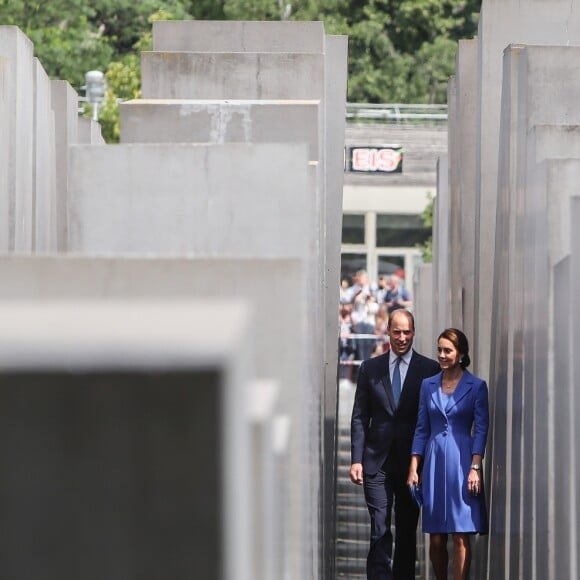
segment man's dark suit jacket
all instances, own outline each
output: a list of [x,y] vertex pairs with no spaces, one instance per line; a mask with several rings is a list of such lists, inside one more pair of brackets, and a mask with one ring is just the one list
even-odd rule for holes
[[417,420],[420,387],[423,380],[439,372],[440,368],[438,363],[413,351],[412,356],[403,386],[398,409],[393,398],[389,370],[389,352],[364,361],[359,371],[351,424],[351,453],[352,463],[363,463],[363,474],[375,475],[385,462],[391,450],[396,451],[397,469],[406,474],[409,467],[412,443]]

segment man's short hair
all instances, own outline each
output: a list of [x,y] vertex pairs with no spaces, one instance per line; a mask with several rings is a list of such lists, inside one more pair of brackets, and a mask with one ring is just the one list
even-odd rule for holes
[[409,310],[402,308],[395,310],[389,314],[387,327],[390,329],[393,317],[397,315],[405,315],[408,319],[411,325],[412,330],[415,330],[415,323],[413,314]]

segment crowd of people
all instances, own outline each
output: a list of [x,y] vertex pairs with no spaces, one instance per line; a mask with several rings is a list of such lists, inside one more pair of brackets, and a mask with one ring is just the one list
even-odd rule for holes
[[388,276],[379,275],[377,283],[371,282],[366,270],[358,270],[351,279],[345,277],[341,283],[339,313],[341,378],[352,379],[360,362],[368,358],[381,354],[387,350],[389,343],[387,331],[388,315],[399,309],[408,309],[412,307],[411,295],[403,283],[404,271]]

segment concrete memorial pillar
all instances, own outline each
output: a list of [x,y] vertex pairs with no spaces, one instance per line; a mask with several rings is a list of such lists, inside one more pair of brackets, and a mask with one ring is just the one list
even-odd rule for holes
[[459,153],[458,126],[458,90],[456,77],[451,77],[448,82],[448,152],[449,222],[448,243],[449,244],[447,292],[449,299],[449,316],[450,326],[457,327],[462,327],[462,294],[461,271],[461,252],[456,250],[462,246],[460,237],[461,231],[460,221],[461,213],[461,202]]
[[[539,541],[552,541],[547,533],[553,516],[553,503],[544,501],[552,492],[553,481],[549,476],[553,453],[551,446],[544,446],[557,418],[545,417],[550,405],[540,394],[554,392],[556,388],[550,364],[550,346],[555,329],[552,309],[554,290],[553,280],[554,252],[560,260],[562,244],[558,241],[566,235],[568,198],[574,192],[573,179],[563,177],[570,171],[552,160],[537,168],[540,159],[578,156],[577,132],[562,126],[557,130],[533,126],[542,123],[557,123],[558,119],[578,123],[573,104],[578,97],[579,84],[572,71],[578,47],[514,46],[506,50],[504,62],[501,145],[500,153],[494,305],[495,359],[491,361],[496,385],[495,407],[503,420],[496,414],[495,427],[494,470],[506,472],[508,484],[497,491],[491,512],[500,519],[505,516],[506,535],[515,531],[524,538],[529,527],[534,526]],[[523,573],[550,574],[554,560],[529,552],[526,543],[508,540],[505,547],[510,556],[511,574],[518,574],[518,563],[523,549]],[[565,86],[554,87],[555,78],[569,78]],[[535,509],[531,511],[525,498],[535,498]]]
[[3,225],[2,229],[8,234],[2,234],[7,244],[3,251],[27,253],[32,252],[32,214],[31,210],[33,193],[33,97],[34,77],[33,44],[16,26],[0,26],[0,57],[6,59],[4,70],[6,86],[3,90],[4,94],[4,106],[7,124],[3,127],[2,140],[6,140],[8,166],[3,168],[6,173],[7,196],[1,204],[4,211],[2,215]]
[[272,444],[275,434],[275,423],[280,411],[277,401],[279,387],[274,381],[255,381],[251,388],[249,418],[251,426],[252,465],[251,469],[255,482],[252,489],[254,510],[252,520],[252,528],[254,532],[253,554],[254,566],[254,577],[264,579],[282,577],[284,573],[282,556],[283,548],[281,531],[278,523],[283,518],[288,517],[285,498],[279,494],[282,488],[278,483],[282,475],[276,468],[275,450]]
[[[312,537],[324,535],[321,545],[332,552],[334,544],[334,463],[336,422],[337,357],[336,349],[338,296],[335,290],[339,282],[346,81],[346,38],[325,36],[321,22],[158,22],[153,25],[153,53],[143,53],[143,98],[122,108],[122,142],[154,141],[219,142],[239,141],[252,143],[307,141],[311,146],[310,162],[317,170],[317,184],[313,212],[317,219],[318,250],[308,259],[307,280],[313,311],[307,318],[313,322],[310,337],[313,351],[319,349],[322,365],[314,371],[311,392],[304,401],[309,401],[321,387],[323,406],[319,419],[310,421],[306,437],[308,462],[322,465],[323,523],[311,517],[318,509],[318,481],[312,480],[304,492],[309,499],[304,529],[311,529]],[[324,574],[332,575],[333,552],[322,555]],[[303,113],[304,107],[318,104],[317,119]],[[140,123],[139,117],[150,112],[155,119],[154,126]],[[301,542],[305,545],[318,542],[302,532]],[[318,441],[319,421],[323,422],[323,445]],[[305,416],[310,415],[310,404],[306,403]]]
[[475,311],[474,306],[475,284],[475,267],[476,173],[476,146],[477,132],[475,122],[478,84],[477,73],[478,51],[479,44],[477,39],[460,40],[458,46],[455,81],[456,91],[455,113],[457,121],[456,128],[457,165],[459,169],[457,177],[459,215],[460,271],[460,278],[458,282],[461,294],[459,300],[461,311],[456,319],[472,344],[475,333]]
[[51,102],[51,83],[39,60],[34,58],[34,117],[33,132],[35,136],[34,146],[33,169],[34,184],[30,210],[32,217],[33,228],[32,237],[32,245],[35,252],[54,252],[57,248],[56,191],[55,118]]
[[[415,338],[416,350],[426,356],[433,357],[436,353],[436,337],[433,322],[434,301],[433,298],[433,268],[431,263],[424,263],[417,268],[414,281],[413,296],[415,297],[413,310],[415,318],[422,321]],[[437,332],[440,333],[442,329]]]
[[[61,301],[2,304],[0,381],[3,482],[1,494],[3,543],[2,548],[3,573],[15,579],[76,577],[121,579],[137,576],[146,579],[165,578],[251,579],[250,504],[239,501],[249,487],[248,430],[244,420],[244,395],[250,374],[247,335],[250,320],[243,304],[186,301],[72,302]],[[195,330],[200,323],[207,329],[202,337]]]
[[55,114],[56,162],[56,208],[57,230],[57,249],[62,252],[67,250],[68,228],[68,177],[70,168],[68,157],[69,146],[78,143],[78,95],[67,81],[55,80],[52,83],[52,106]]
[[[569,292],[572,306],[571,314],[561,310],[559,320],[563,318],[565,314],[569,314],[571,334],[565,335],[566,338],[571,336],[571,343],[575,345],[580,338],[580,312],[576,300],[576,290],[580,281],[580,233],[576,225],[580,216],[580,201],[576,195],[571,201],[570,221],[571,229],[570,278]],[[578,442],[580,428],[576,419],[580,406],[580,399],[576,387],[580,378],[580,362],[577,357],[573,357],[564,368],[570,372],[572,402],[573,400],[572,410],[566,416],[573,426],[569,434],[573,435],[570,440],[574,469],[568,482],[567,488],[576,492],[577,480],[580,473],[580,446]],[[580,532],[580,523],[578,517],[578,509],[574,512],[570,510],[570,504],[568,504],[568,510],[564,525],[559,537],[566,536],[567,532],[572,531],[566,539],[572,547],[567,553],[571,556],[563,562],[556,560],[557,571],[565,574],[570,570],[577,573],[580,568],[580,557],[576,549]],[[560,546],[561,550],[565,550],[567,543]],[[563,508],[560,501],[559,514]]]
[[[159,299],[169,301],[189,299],[206,300],[226,300],[234,297],[246,301],[252,312],[251,328],[245,339],[253,346],[250,360],[259,388],[248,389],[244,396],[259,410],[245,419],[255,436],[250,446],[250,462],[271,473],[269,477],[255,476],[251,488],[251,495],[258,499],[252,512],[253,550],[260,554],[252,578],[268,580],[273,577],[282,577],[290,565],[287,560],[294,555],[287,552],[291,541],[289,533],[296,530],[288,525],[301,511],[299,481],[289,476],[291,465],[299,464],[302,456],[300,444],[303,415],[302,402],[297,395],[306,380],[305,366],[306,298],[303,288],[302,263],[299,259],[171,258],[92,258],[66,255],[57,257],[7,257],[0,259],[0,276],[5,282],[0,288],[0,302],[7,304],[16,300],[45,300],[68,299],[92,301]],[[284,422],[293,424],[296,431],[287,443],[279,442]],[[205,327],[200,324],[195,325],[200,339],[204,337]],[[210,329],[216,333],[219,329],[217,320]],[[240,495],[237,501],[247,501]]]
[[101,132],[101,127],[99,123],[87,117],[78,117],[78,143],[83,144],[104,145],[105,142]]
[[[10,195],[8,174],[9,172],[9,141],[6,130],[3,130],[0,139],[0,249],[3,252],[7,252],[10,246]],[[0,126],[4,127],[8,127],[9,108],[8,105],[9,101],[8,84],[10,61],[6,58],[0,56]]]
[[[317,295],[311,263],[318,254],[315,202],[316,181],[313,167],[308,166],[308,145],[248,144],[201,145],[189,144],[133,144],[108,147],[75,146],[71,148],[71,171],[69,180],[71,228],[70,251],[86,254],[115,254],[171,256],[225,256],[243,258],[300,258],[306,264],[301,289],[308,298],[304,301],[308,308],[301,321],[306,325],[315,311],[311,297]],[[287,389],[288,395],[294,397],[298,421],[292,442],[301,450],[299,455],[292,450],[292,474],[301,473],[300,466],[311,465],[317,471],[320,464],[316,451],[320,443],[311,414],[320,404],[315,373],[321,362],[315,348],[307,348],[306,358],[289,359],[290,363],[305,370],[307,376]],[[316,488],[319,482],[313,475],[306,489],[303,477],[292,475],[290,489],[298,495],[292,497],[295,508],[283,524],[288,527],[291,569],[302,569],[308,562],[305,522],[316,528],[319,520],[307,497],[317,502]],[[311,345],[311,329],[306,327],[298,340]],[[261,316],[271,316],[277,321],[275,313],[259,311]],[[281,351],[271,357],[272,363],[280,359]],[[256,332],[264,332],[258,319]],[[276,333],[286,332],[284,327],[277,327]],[[288,295],[285,300],[296,300],[296,296]],[[270,341],[273,334],[263,334]],[[266,286],[271,282],[261,279]]]
[[434,201],[433,240],[434,293],[436,308],[434,312],[434,329],[436,337],[444,329],[450,325],[449,269],[449,258],[450,254],[449,241],[449,222],[450,218],[449,197],[449,178],[448,155],[441,155],[438,160],[437,169],[437,195]]
[[476,121],[478,129],[477,186],[477,215],[476,230],[477,242],[476,265],[476,295],[475,310],[477,314],[475,371],[488,378],[491,338],[491,318],[485,314],[491,310],[494,278],[493,265],[495,246],[495,225],[497,198],[498,156],[500,137],[500,113],[502,78],[502,53],[508,44],[551,44],[572,45],[580,43],[580,12],[572,9],[569,0],[522,2],[518,0],[484,0],[481,11],[478,36],[480,49],[478,70],[480,91]]
[[321,136],[318,130],[321,103],[317,100],[220,100],[164,99],[139,99],[121,103],[120,110],[121,143],[213,143],[217,144],[232,143],[307,143],[309,147],[309,160],[313,165],[318,163],[320,158]]

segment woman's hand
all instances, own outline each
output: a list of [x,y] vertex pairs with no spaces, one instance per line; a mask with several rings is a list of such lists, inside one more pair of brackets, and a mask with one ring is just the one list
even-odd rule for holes
[[420,456],[412,455],[410,462],[407,484],[410,487],[414,485],[419,486],[419,477],[418,472],[419,464],[421,459]]
[[467,480],[469,494],[477,495],[481,492],[481,479],[480,470],[470,469],[468,476],[468,482]]
[[410,487],[414,485],[417,486],[419,485],[419,477],[417,471],[413,469],[410,469],[409,472],[407,481],[407,485]]

